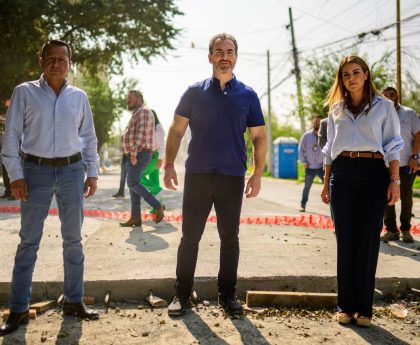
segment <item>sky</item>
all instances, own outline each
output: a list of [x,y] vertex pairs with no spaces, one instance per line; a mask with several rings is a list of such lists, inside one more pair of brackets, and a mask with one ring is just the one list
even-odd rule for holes
[[[173,43],[175,50],[168,52],[166,56],[153,58],[150,64],[143,62],[136,64],[129,60],[125,61],[125,75],[113,77],[111,86],[116,86],[121,79],[129,77],[138,80],[147,105],[156,111],[166,131],[172,122],[175,109],[181,96],[188,86],[212,76],[212,68],[208,61],[208,42],[213,35],[224,32],[234,35],[239,45],[238,60],[234,73],[239,80],[252,87],[258,93],[264,111],[268,108],[265,94],[267,90],[267,50],[270,50],[271,86],[280,85],[273,89],[271,95],[272,111],[280,123],[287,123],[299,128],[298,119],[290,115],[297,106],[295,101],[296,87],[295,77],[290,75],[293,68],[293,60],[291,50],[291,35],[289,27],[289,6],[293,14],[296,45],[299,52],[300,68],[305,73],[303,60],[312,57],[321,57],[331,52],[343,52],[343,57],[349,53],[343,49],[355,44],[357,34],[381,28],[396,21],[396,0],[206,0],[179,0],[175,2],[184,15],[174,18],[174,25],[182,30],[181,34]],[[401,24],[402,44],[403,53],[401,69],[420,70],[419,61],[412,56],[420,56],[420,15],[414,19]],[[384,31],[378,36],[368,35],[363,43],[358,45],[359,52],[368,56],[368,63],[372,64],[386,51],[392,51],[395,57],[396,40],[396,26]],[[401,21],[420,12],[420,2],[416,0],[401,0]],[[123,129],[130,118],[128,111],[117,126]]]

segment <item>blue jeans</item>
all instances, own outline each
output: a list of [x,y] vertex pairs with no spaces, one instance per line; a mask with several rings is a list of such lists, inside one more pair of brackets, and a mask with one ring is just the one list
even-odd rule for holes
[[81,229],[83,221],[84,183],[84,177],[83,160],[74,163],[60,168],[45,165],[43,166],[28,162],[23,162],[23,174],[28,187],[28,201],[21,201],[21,229],[19,235],[21,239],[16,252],[11,289],[10,307],[11,311],[20,312],[27,310],[31,295],[31,288],[32,276],[43,231],[44,224],[54,194],[56,195],[63,242],[64,276],[64,293],[68,302],[80,302],[83,297],[83,284],[84,256],[81,241]]
[[305,208],[307,203],[310,190],[311,187],[315,176],[318,176],[321,180],[323,183],[323,175],[324,173],[323,168],[313,169],[309,168],[305,169],[305,179],[303,192],[301,202],[301,207]]
[[131,214],[132,218],[139,218],[141,213],[141,197],[149,204],[154,208],[157,209],[161,207],[161,205],[157,199],[142,185],[139,183],[142,173],[148,164],[152,157],[152,152],[147,151],[143,151],[137,153],[137,164],[134,166],[128,158],[127,163],[127,183],[130,191],[131,205]]

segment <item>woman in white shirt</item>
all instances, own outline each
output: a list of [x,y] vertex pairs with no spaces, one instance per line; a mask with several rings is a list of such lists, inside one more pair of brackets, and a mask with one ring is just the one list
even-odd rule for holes
[[[321,195],[323,203],[330,204],[335,227],[337,246],[338,322],[345,324],[355,319],[357,325],[367,327],[371,325],[373,299],[376,269],[380,243],[380,235],[383,225],[383,219],[386,203],[393,204],[399,199],[399,152],[403,147],[398,118],[392,103],[381,97],[373,85],[369,68],[361,58],[356,56],[347,56],[340,62],[335,81],[329,92],[326,102],[330,110],[328,118],[327,143],[322,150],[325,156],[325,172],[324,185]],[[385,159],[389,164],[389,171],[385,164]]]

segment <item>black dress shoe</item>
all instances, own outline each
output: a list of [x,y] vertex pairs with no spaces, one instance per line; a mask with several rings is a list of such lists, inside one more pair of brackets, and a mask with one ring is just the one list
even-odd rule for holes
[[123,227],[127,227],[140,226],[142,225],[142,220],[139,218],[131,218],[126,222],[122,223],[118,223]]
[[190,303],[190,297],[188,296],[181,296],[175,295],[171,303],[168,308],[168,315],[171,316],[181,316],[185,314],[188,307],[189,307]]
[[3,336],[11,333],[15,331],[16,331],[20,324],[27,324],[29,321],[29,310],[27,310],[27,311],[19,313],[15,312],[11,312],[8,318],[4,324],[0,327],[0,336]]
[[243,308],[241,304],[236,298],[234,294],[229,294],[219,293],[218,301],[220,306],[229,314],[236,315],[236,314],[240,314],[243,312]]
[[74,303],[64,302],[63,307],[63,314],[66,315],[71,315],[79,317],[85,319],[95,320],[99,319],[99,313],[95,310],[85,307],[87,306],[83,303],[85,302],[78,302]]

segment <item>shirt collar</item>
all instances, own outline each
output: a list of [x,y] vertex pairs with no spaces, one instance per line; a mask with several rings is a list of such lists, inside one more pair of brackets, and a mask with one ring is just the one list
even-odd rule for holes
[[[42,74],[39,80],[41,85],[44,87],[48,86],[49,87],[48,81],[45,79],[44,74]],[[68,85],[69,83],[69,82],[66,77],[65,79],[62,87],[62,89]]]
[[[235,87],[238,82],[235,75],[233,74],[232,80],[231,78],[226,84],[226,87],[232,88]],[[220,80],[217,78],[213,76],[210,81],[213,86],[221,88],[220,87]]]

